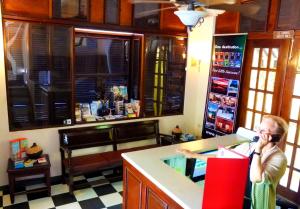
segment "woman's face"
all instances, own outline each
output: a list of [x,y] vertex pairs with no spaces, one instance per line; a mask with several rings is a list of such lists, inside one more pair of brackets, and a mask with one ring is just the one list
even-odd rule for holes
[[276,134],[276,124],[273,120],[269,118],[264,118],[266,119],[263,119],[258,130],[257,131],[258,133],[263,134]]

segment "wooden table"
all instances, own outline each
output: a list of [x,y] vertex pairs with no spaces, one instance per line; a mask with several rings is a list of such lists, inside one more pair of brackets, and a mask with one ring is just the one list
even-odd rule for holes
[[[14,163],[10,158],[8,161],[7,171],[9,180],[9,185],[11,202],[14,203],[14,195],[35,192],[48,190],[48,196],[52,195],[51,194],[50,172],[51,163],[50,162],[48,154],[45,154],[41,156],[45,157],[47,162],[43,163],[37,163],[37,162],[32,166],[34,167],[27,167],[15,169]],[[36,175],[40,175],[40,174],[44,175],[45,179],[45,182],[46,186],[41,188],[31,190],[27,191],[16,192],[15,189],[16,183],[17,183],[16,179],[22,177],[26,177]]]
[[194,139],[189,141],[185,141],[181,139],[179,139],[173,136],[174,135],[160,134],[160,141],[161,145],[166,146],[164,145],[169,145],[182,143],[187,142],[198,140],[202,139],[198,137],[197,137]]

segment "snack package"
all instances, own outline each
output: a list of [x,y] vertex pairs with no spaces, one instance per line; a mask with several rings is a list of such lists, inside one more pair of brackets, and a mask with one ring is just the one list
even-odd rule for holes
[[116,101],[128,100],[128,97],[127,86],[113,86],[111,89],[112,94],[113,92],[113,98],[114,96],[113,100]]
[[120,92],[120,93],[122,96],[124,100],[128,100],[128,95],[127,86],[119,86]]
[[47,161],[45,157],[42,157],[37,159],[38,163],[46,163]]
[[38,160],[31,159],[29,159],[24,162],[24,167],[33,167],[34,163]]
[[81,107],[81,111],[82,117],[85,121],[85,119],[90,117],[91,115],[90,107],[89,103],[83,103]]
[[116,101],[115,104],[115,111],[117,115],[123,115],[124,113],[124,102],[122,101]]
[[138,100],[133,100],[132,98],[131,102],[133,110],[134,114],[135,112],[136,117],[139,117],[140,113],[140,101]]
[[28,144],[28,139],[26,138],[18,138],[9,141],[10,145],[11,159],[14,161],[21,160],[25,158],[26,156],[26,151]]
[[98,110],[100,109],[102,105],[101,101],[92,101],[92,103],[90,103],[91,113],[93,116],[98,116]]
[[129,117],[130,118],[136,117],[136,114],[134,112],[132,103],[125,103],[125,116]]
[[15,160],[14,163],[14,165],[16,169],[23,168],[24,168],[24,160]]
[[76,103],[75,110],[75,114],[76,122],[81,122],[82,121],[81,108],[81,104],[80,103]]

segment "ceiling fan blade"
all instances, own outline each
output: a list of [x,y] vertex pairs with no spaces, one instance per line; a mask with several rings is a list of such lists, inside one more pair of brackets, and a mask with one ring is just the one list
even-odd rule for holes
[[202,4],[207,6],[218,5],[224,5],[222,4],[230,5],[235,4],[239,1],[235,0],[196,0],[196,2],[198,2],[202,3]]
[[164,8],[151,10],[147,11],[141,12],[135,15],[135,18],[141,18],[154,14],[159,11],[174,9],[175,9],[179,8],[177,6],[173,6],[171,7],[166,7]]
[[171,4],[174,2],[167,0],[163,1],[165,0],[129,0],[130,3],[135,4],[151,4],[155,3],[164,4]]
[[258,3],[249,3],[245,4],[236,4],[232,5],[226,4],[221,4],[207,7],[210,9],[219,9],[234,12],[239,12],[244,16],[250,17],[250,18],[254,19],[258,19],[258,21],[259,16],[255,15],[260,11],[261,7]]

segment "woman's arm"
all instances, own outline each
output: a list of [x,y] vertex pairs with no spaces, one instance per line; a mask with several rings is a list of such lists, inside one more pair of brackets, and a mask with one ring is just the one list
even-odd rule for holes
[[268,144],[269,140],[271,140],[270,135],[262,134],[261,133],[260,138],[256,145],[255,152],[256,154],[253,155],[253,157],[250,168],[250,179],[252,183],[260,182],[262,181],[262,177],[263,171],[261,160],[262,150],[263,147]]
[[203,161],[207,162],[208,157],[209,158],[216,157],[216,155],[208,154],[201,154],[195,153],[189,150],[185,149],[179,149],[176,151],[182,154],[187,158],[192,158],[199,159]]
[[[260,155],[254,154],[251,164],[250,171],[250,178],[251,182],[255,183],[257,182],[261,182],[262,180],[262,171],[263,173],[262,168],[261,159]],[[256,152],[260,153],[259,150],[256,150]]]

